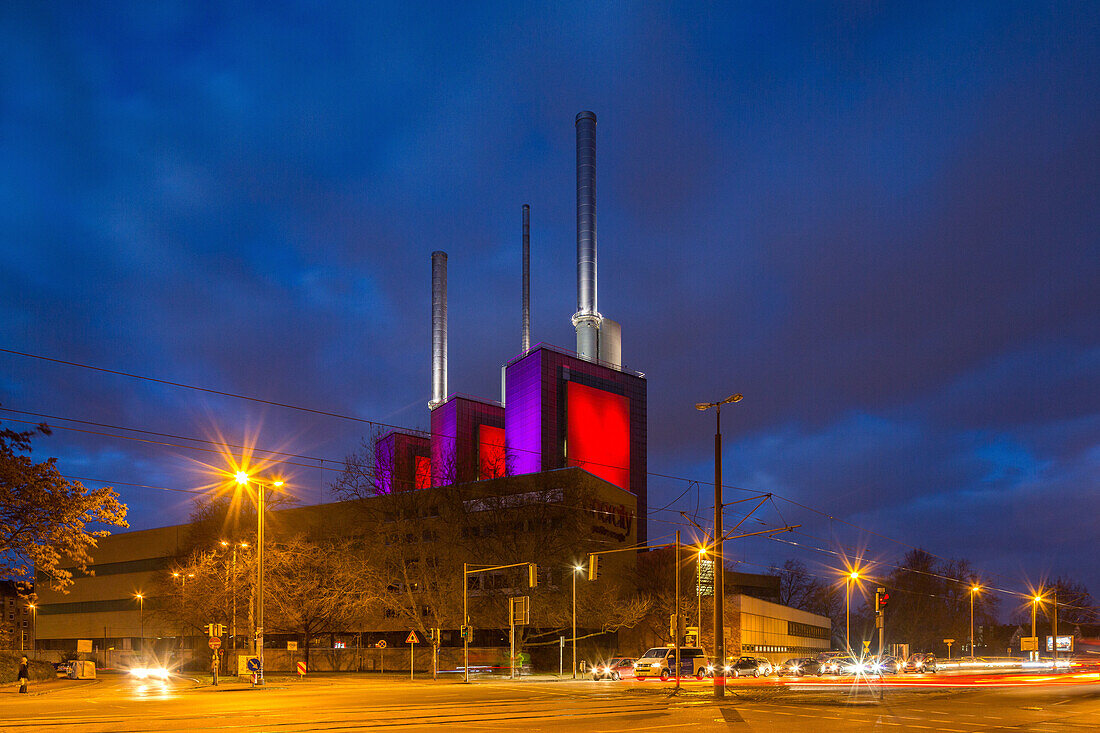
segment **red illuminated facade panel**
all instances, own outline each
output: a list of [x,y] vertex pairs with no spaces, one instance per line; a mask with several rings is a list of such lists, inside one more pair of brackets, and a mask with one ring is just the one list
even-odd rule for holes
[[504,477],[506,473],[505,429],[486,425],[480,425],[478,429],[479,435],[479,480]]
[[430,456],[424,455],[419,455],[415,457],[415,489],[419,490],[430,488],[432,484],[431,479],[431,460]]
[[567,401],[566,406],[567,427],[566,458],[568,466],[577,466],[625,490],[630,490],[629,400],[623,396],[570,381],[566,386]]

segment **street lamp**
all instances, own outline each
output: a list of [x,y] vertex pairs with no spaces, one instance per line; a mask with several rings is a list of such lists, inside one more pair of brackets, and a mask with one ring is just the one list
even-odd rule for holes
[[[264,631],[263,622],[264,598],[264,532],[265,484],[251,479],[245,471],[238,471],[235,476],[237,483],[242,486],[246,486],[251,481],[256,484],[257,506],[257,563],[256,616],[255,653],[259,660],[259,671],[257,675],[257,684],[263,684],[263,635]],[[271,481],[272,486],[277,488],[283,486],[284,482],[280,480]]]
[[979,585],[976,583],[970,588],[970,649],[972,659],[975,655],[974,618],[974,600],[975,596],[981,589]]
[[697,597],[697,641],[699,646],[702,646],[702,627],[701,623],[702,591],[702,562],[707,553],[705,545],[698,550],[697,556],[697,571],[696,575]]
[[1032,631],[1031,635],[1035,642],[1036,648],[1034,652],[1034,660],[1038,661],[1040,657],[1036,625],[1036,616],[1038,604],[1041,602],[1042,598],[1041,594],[1036,594],[1032,600]]
[[582,572],[583,567],[579,565],[575,565],[573,569],[572,578],[572,678],[576,680],[577,666],[576,641],[577,640],[576,621],[576,580],[578,573]]
[[184,638],[187,630],[185,620],[186,616],[185,595],[186,579],[195,577],[193,573],[182,573],[177,571],[170,573],[172,577],[180,581],[181,585],[180,614],[179,622],[180,624],[179,649],[180,660],[182,661],[184,645]]
[[850,593],[852,581],[855,581],[859,579],[858,571],[851,571],[846,578],[846,649],[851,654],[850,635]]
[[138,593],[134,596],[139,602],[139,616],[141,633],[140,642],[140,654],[143,666],[145,666],[144,639],[143,605],[144,597],[142,593]]
[[[743,394],[737,393],[717,402],[695,404],[696,409],[702,411],[716,407],[716,429],[714,445],[715,453],[714,463],[715,472],[714,537],[715,542],[714,617],[714,636],[716,665],[721,671],[726,661],[724,638],[724,561],[722,515],[723,511],[720,412],[722,405],[739,402],[743,399]],[[725,681],[723,674],[715,674],[714,679],[715,698],[723,698]]]
[[36,616],[37,605],[32,603],[27,606],[31,610],[32,616],[32,653],[36,653],[37,641]]
[[231,547],[231,559],[226,569],[227,573],[226,591],[231,597],[231,614],[230,635],[229,639],[230,643],[229,648],[236,650],[236,604],[237,600],[236,593],[236,554],[238,547],[246,550],[249,546],[247,542],[240,542],[230,543],[222,539],[219,544],[223,547]]

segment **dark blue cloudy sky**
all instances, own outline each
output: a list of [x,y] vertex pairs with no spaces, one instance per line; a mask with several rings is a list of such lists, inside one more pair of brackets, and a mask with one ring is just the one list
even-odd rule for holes
[[[1018,589],[1049,574],[1070,573],[1100,592],[1095,550],[1100,540],[1100,8],[1092,3],[733,4],[95,3],[5,2],[0,17],[0,347],[411,427],[426,427],[429,390],[429,254],[437,248],[450,253],[450,388],[497,398],[501,364],[519,351],[520,209],[532,204],[533,339],[571,347],[575,291],[574,113],[585,108],[598,113],[599,310],[623,324],[623,361],[648,375],[650,471],[710,481],[713,420],[691,406],[738,391],[747,395],[724,419],[726,482],[783,496],[858,527],[778,501],[761,515],[767,522],[803,522],[806,545],[865,548],[868,558],[891,562],[913,543],[945,557],[967,557],[995,583]],[[316,501],[340,460],[369,430],[364,424],[207,395],[0,352],[0,418],[37,420],[16,410],[190,437],[214,436],[312,456],[292,476],[307,500]],[[200,451],[59,429],[37,451],[58,456],[63,472],[117,485],[138,528],[182,520],[191,496],[125,484],[187,489],[202,484],[193,462],[219,460]],[[821,570],[840,561],[819,552],[762,540],[736,546],[749,571],[795,555]],[[652,476],[650,505],[693,511],[708,504],[709,488]],[[652,516],[651,534],[669,536],[678,513]],[[124,431],[51,419],[51,424],[116,435]]]

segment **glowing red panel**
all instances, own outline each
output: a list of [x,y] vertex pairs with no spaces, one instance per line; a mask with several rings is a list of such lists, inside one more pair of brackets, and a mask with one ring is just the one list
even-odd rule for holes
[[569,381],[567,389],[567,463],[571,466],[578,466],[624,489],[629,490],[630,449],[629,444],[629,402],[626,397]]
[[415,474],[414,485],[416,489],[426,489],[431,487],[431,458],[426,456],[415,456]]
[[479,480],[502,477],[505,475],[505,429],[483,425],[479,425]]

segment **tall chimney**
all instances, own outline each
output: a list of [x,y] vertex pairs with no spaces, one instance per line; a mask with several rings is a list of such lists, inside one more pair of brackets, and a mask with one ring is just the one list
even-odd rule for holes
[[522,353],[526,353],[531,347],[531,207],[524,203],[524,338],[522,338]]
[[432,398],[428,405],[431,410],[446,401],[447,391],[447,255],[444,251],[436,251],[431,254],[432,266]]
[[577,180],[577,311],[572,318],[577,337],[577,353],[583,359],[594,361],[598,359],[598,336],[601,317],[597,309],[596,210],[595,187],[595,143],[596,115],[589,111],[582,111],[576,115]]

